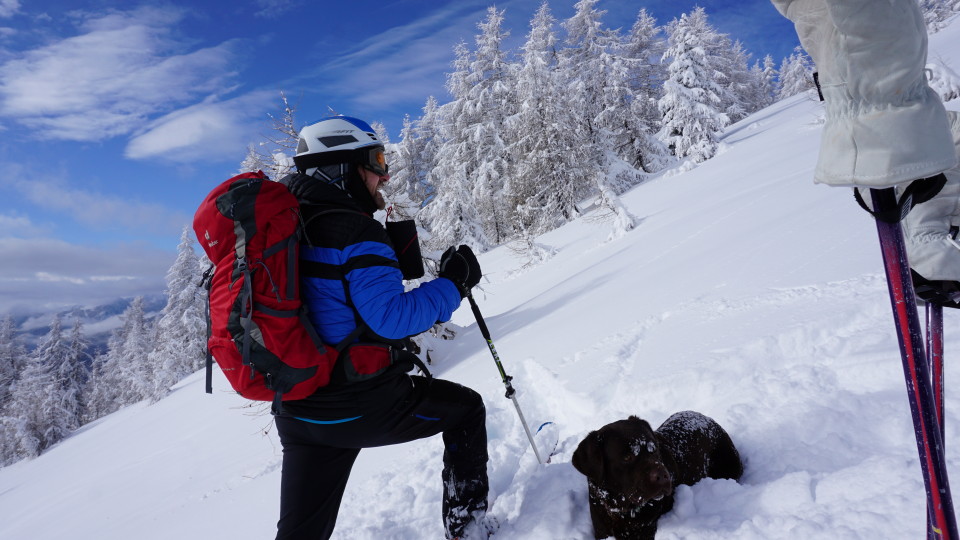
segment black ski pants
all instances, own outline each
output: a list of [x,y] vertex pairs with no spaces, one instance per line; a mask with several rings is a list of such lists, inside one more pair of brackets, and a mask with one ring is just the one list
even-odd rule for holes
[[443,458],[443,518],[448,537],[459,536],[470,519],[487,508],[488,483],[486,465],[488,460],[484,405],[481,396],[471,389],[449,381],[401,374],[391,381],[366,392],[359,400],[357,395],[343,394],[349,403],[328,402],[330,408],[360,417],[349,421],[334,423],[317,423],[287,415],[276,416],[275,421],[283,449],[280,512],[277,540],[327,540],[332,534],[350,472],[360,449],[402,443],[442,433],[445,447]]

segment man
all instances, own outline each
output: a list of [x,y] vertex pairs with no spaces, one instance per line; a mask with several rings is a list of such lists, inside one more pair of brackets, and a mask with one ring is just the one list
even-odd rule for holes
[[304,400],[286,401],[275,421],[283,448],[280,515],[277,540],[324,539],[331,536],[351,468],[360,449],[401,443],[441,433],[445,447],[443,459],[443,518],[448,538],[460,537],[486,513],[488,488],[485,409],[479,393],[453,382],[408,374],[415,357],[401,348],[402,340],[449,319],[469,289],[478,284],[481,274],[478,262],[469,247],[450,248],[441,259],[439,277],[405,293],[397,257],[383,226],[371,216],[385,205],[378,188],[390,179],[382,145],[367,122],[339,115],[308,126],[301,131],[295,161],[297,172],[281,180],[299,200],[306,235],[302,241],[300,270],[303,299],[314,327],[325,344],[341,350],[330,384]]

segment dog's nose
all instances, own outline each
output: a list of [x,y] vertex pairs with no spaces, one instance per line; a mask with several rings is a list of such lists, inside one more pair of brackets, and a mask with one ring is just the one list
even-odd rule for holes
[[655,467],[650,473],[650,480],[651,484],[660,488],[664,488],[670,486],[670,476],[664,467]]

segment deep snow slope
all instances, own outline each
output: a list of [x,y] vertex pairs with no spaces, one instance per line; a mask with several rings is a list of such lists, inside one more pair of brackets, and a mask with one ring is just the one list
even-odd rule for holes
[[[854,202],[850,190],[814,185],[811,181],[821,126],[821,106],[808,96],[797,96],[760,112],[728,129],[721,155],[698,167],[675,170],[630,191],[622,200],[641,223],[636,229],[611,240],[610,224],[594,214],[541,237],[557,254],[535,266],[503,247],[479,257],[487,277],[476,295],[530,425],[556,421],[561,437],[551,464],[537,465],[468,306],[456,312],[457,339],[434,344],[434,374],[474,387],[484,395],[488,411],[492,513],[501,524],[497,539],[592,539],[584,478],[569,465],[574,448],[590,430],[634,413],[657,425],[674,412],[691,408],[713,417],[727,429],[743,455],[747,469],[741,482],[708,480],[678,490],[675,509],[660,520],[660,539],[920,539],[924,533],[924,490],[873,222]],[[190,377],[161,403],[131,407],[88,426],[42,456],[0,470],[0,539],[271,539],[277,515],[281,451],[265,407],[251,407],[231,393],[218,372],[214,397],[203,394],[201,373]],[[347,490],[335,537],[341,539],[440,539],[440,439],[362,452]],[[946,447],[950,471],[960,476],[959,402],[951,382],[959,379],[960,336],[956,312],[947,312]],[[949,61],[960,29],[954,25],[930,41]]]

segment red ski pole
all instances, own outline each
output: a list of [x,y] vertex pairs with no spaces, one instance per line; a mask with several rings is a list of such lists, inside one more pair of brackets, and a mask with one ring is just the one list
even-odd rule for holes
[[[931,374],[935,408],[941,441],[945,440],[944,415],[943,403],[944,399],[943,370],[943,305],[928,302],[925,306],[927,328],[927,364]],[[932,509],[928,507],[928,511],[931,515],[928,524],[928,539],[936,540],[937,536],[933,523],[935,519]]]
[[[943,540],[960,540],[946,470],[942,442],[924,347],[922,331],[902,231],[898,220],[887,221],[878,217],[876,222],[900,349],[921,467],[923,473],[933,533]],[[873,208],[879,213],[894,213],[898,205],[894,188],[871,189]]]
[[927,323],[927,338],[928,366],[931,371],[933,391],[936,411],[942,440],[945,436],[944,423],[944,383],[943,379],[944,363],[943,332],[943,306],[939,304],[926,303]]

